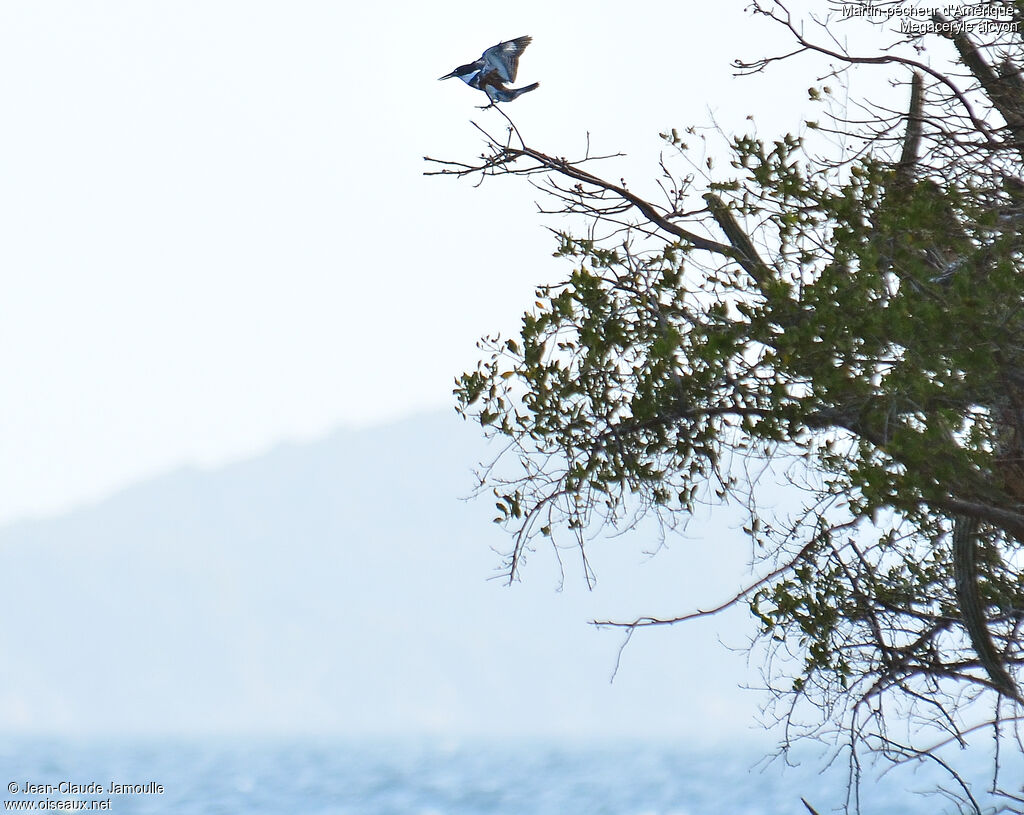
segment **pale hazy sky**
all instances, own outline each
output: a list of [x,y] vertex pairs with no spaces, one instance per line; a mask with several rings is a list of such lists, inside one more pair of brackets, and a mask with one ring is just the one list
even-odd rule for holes
[[56,511],[184,463],[214,464],[257,453],[281,440],[314,437],[342,424],[364,425],[450,404],[452,378],[475,361],[474,341],[484,332],[514,327],[536,284],[568,274],[533,203],[537,194],[519,179],[496,179],[475,190],[470,183],[422,177],[424,154],[456,159],[474,156],[482,144],[469,119],[501,128],[499,115],[474,109],[484,98],[460,83],[435,79],[500,40],[530,33],[535,39],[520,64],[520,83],[541,80],[541,88],[507,108],[529,141],[558,155],[579,154],[588,130],[596,151],[626,150],[631,157],[608,172],[629,177],[640,191],[656,173],[659,130],[709,121],[709,110],[726,129],[738,128],[752,111],[767,134],[800,127],[813,77],[805,64],[784,65],[764,79],[735,80],[728,61],[771,51],[781,32],[742,13],[745,3],[584,2],[438,3],[239,2],[235,0],[88,2],[0,3],[0,265],[3,283],[0,305],[0,520]]

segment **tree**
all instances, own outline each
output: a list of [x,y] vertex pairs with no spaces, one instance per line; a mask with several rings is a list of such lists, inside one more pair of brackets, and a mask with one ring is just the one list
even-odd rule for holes
[[[587,538],[600,523],[627,526],[645,513],[676,526],[704,499],[750,498],[755,489],[733,462],[805,460],[805,502],[780,520],[750,501],[749,533],[763,557],[762,575],[725,604],[748,603],[767,648],[770,709],[784,724],[783,748],[797,735],[829,739],[849,759],[853,781],[864,753],[895,762],[934,761],[947,768],[964,811],[982,812],[978,788],[958,769],[956,748],[988,749],[990,793],[1009,811],[1024,812],[1024,791],[1004,765],[1023,752],[1024,697],[1016,675],[1024,661],[1024,100],[1024,1],[977,0],[948,17],[895,3],[850,3],[820,23],[818,43],[781,3],[753,6],[755,13],[789,29],[798,52],[825,55],[845,82],[868,68],[888,69],[909,88],[904,113],[875,108],[865,122],[835,113],[770,143],[746,134],[730,138],[731,172],[722,178],[687,160],[692,130],[662,134],[669,152],[657,202],[593,171],[603,157],[559,158],[528,145],[512,122],[477,161],[432,161],[434,173],[477,177],[528,176],[562,212],[581,216],[586,236],[558,232],[558,252],[574,264],[566,281],[540,288],[516,338],[486,338],[480,365],[457,380],[458,409],[504,439],[517,475],[482,477],[515,539],[506,564],[509,580],[518,577],[525,554],[543,537],[562,547],[565,534],[585,557]],[[833,34],[840,18],[860,17],[887,30],[892,18],[905,33],[872,54],[850,54]],[[808,145],[821,132],[861,138],[864,146],[851,157],[820,158]],[[690,618],[620,620],[629,631]],[[736,64],[740,73],[765,70],[777,57]],[[809,89],[812,101],[829,99],[828,77]]]

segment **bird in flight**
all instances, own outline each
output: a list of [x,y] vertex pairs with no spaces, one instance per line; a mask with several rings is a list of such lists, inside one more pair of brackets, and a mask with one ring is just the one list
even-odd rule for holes
[[454,77],[460,78],[469,86],[485,92],[490,101],[489,107],[499,102],[508,102],[527,92],[534,90],[539,86],[539,81],[519,88],[508,88],[505,83],[515,82],[520,55],[531,42],[531,36],[524,36],[513,40],[502,42],[485,50],[480,58],[471,63],[459,66],[450,73],[439,78],[442,80]]

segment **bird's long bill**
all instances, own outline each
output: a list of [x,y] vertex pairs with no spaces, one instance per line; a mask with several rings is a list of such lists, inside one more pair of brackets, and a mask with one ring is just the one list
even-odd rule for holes
[[445,80],[452,77],[456,76],[456,72],[454,71],[452,72],[439,78],[439,82],[441,80]]

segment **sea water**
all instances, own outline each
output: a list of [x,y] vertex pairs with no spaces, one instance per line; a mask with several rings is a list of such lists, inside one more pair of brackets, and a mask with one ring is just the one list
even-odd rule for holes
[[[823,773],[816,762],[793,768],[778,762],[765,765],[760,751],[749,746],[708,748],[629,741],[590,743],[445,739],[395,740],[253,739],[68,740],[13,738],[0,740],[0,777],[5,811],[108,811],[122,815],[161,813],[181,815],[607,815],[808,815],[800,797],[807,798],[823,815],[845,802],[846,768],[838,765]],[[878,785],[874,780],[863,784],[862,811],[876,815],[927,815],[958,810],[942,798],[922,796],[919,791],[935,788],[936,775],[918,772]]]

